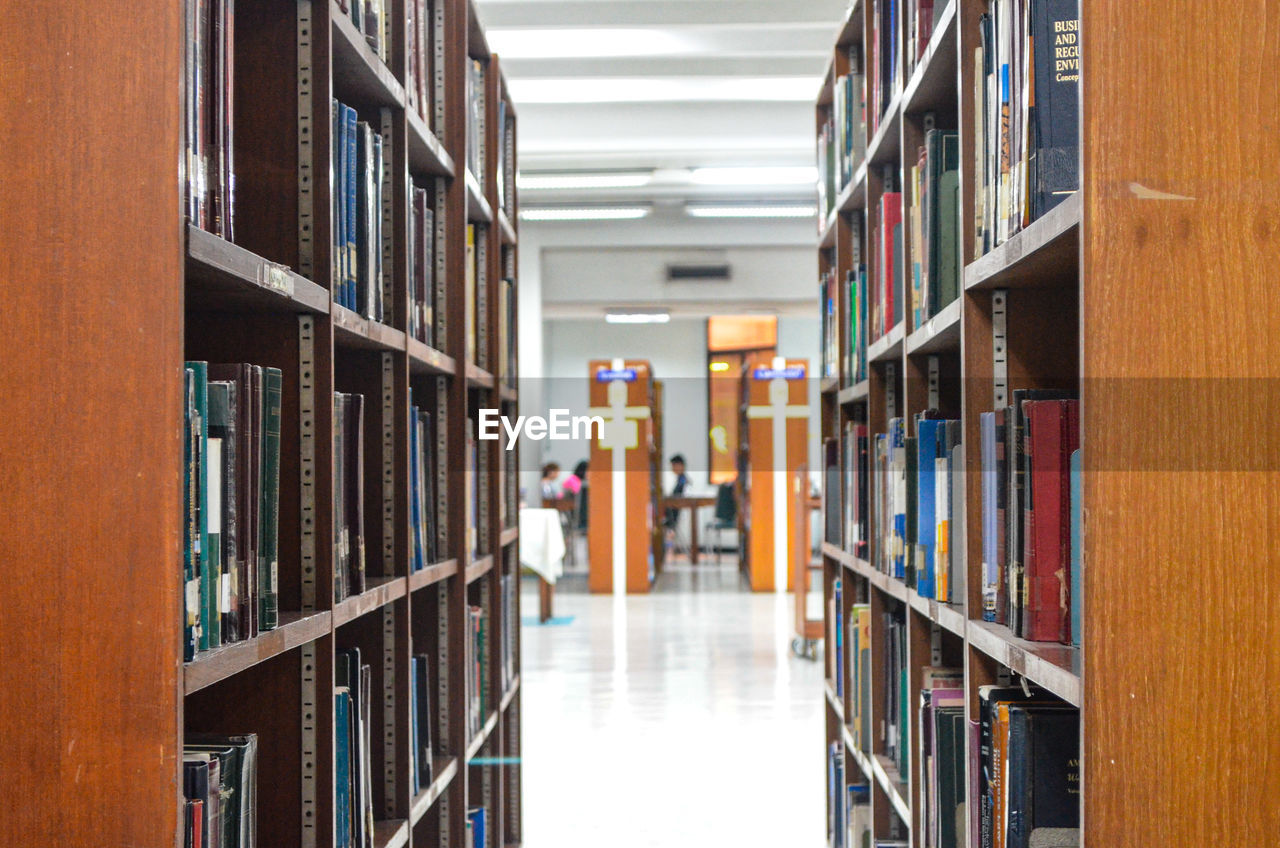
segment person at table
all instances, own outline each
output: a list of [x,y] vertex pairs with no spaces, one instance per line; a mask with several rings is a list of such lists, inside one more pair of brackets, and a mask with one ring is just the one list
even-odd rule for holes
[[[684,495],[689,483],[686,473],[686,462],[682,454],[677,453],[670,458],[670,468],[675,477],[675,481],[670,496],[677,497]],[[678,523],[679,511],[675,509],[666,509],[664,519],[664,524],[670,531],[674,531]]]
[[572,474],[564,480],[562,487],[564,494],[577,495],[585,482],[586,475],[588,468],[588,462],[584,460],[577,463]]
[[560,466],[554,462],[549,462],[542,467],[541,487],[543,500],[559,499],[562,495],[562,486],[558,479],[560,472]]

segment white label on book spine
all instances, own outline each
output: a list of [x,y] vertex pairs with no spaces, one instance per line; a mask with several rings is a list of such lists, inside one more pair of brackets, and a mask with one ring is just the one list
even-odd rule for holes
[[232,587],[231,575],[227,574],[221,575],[220,604],[220,613],[228,615],[231,611],[231,585]]

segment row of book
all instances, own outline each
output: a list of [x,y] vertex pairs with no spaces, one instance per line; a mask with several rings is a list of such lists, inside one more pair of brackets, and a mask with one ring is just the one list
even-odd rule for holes
[[909,434],[907,418],[890,418],[887,432],[870,437],[866,425],[849,421],[840,438],[825,442],[824,460],[828,490],[839,492],[826,500],[825,540],[869,561],[879,571],[901,580],[923,597],[951,603],[963,593],[963,547],[952,540],[963,520],[963,452],[960,421],[940,418],[932,409],[914,416],[910,422],[915,434]]
[[339,602],[350,596],[364,592],[366,587],[366,551],[364,531],[364,396],[359,394],[334,392],[334,465],[334,518],[334,601]]
[[979,178],[975,193],[975,252],[981,254],[1001,244],[1079,189],[1079,91],[1080,69],[1079,10],[1078,0],[993,0],[979,22],[978,43],[972,59],[975,74],[976,136],[973,165]]
[[902,58],[899,49],[899,28],[902,0],[869,0],[871,7],[870,30],[866,33],[867,51],[867,94],[866,99],[871,135],[875,134],[890,105],[903,88]]
[[409,429],[410,441],[410,483],[413,554],[411,563],[412,571],[420,571],[438,560],[437,515],[445,509],[437,500],[436,476],[438,471],[436,459],[436,434],[431,414],[414,403],[413,389],[410,389]]
[[503,692],[508,691],[514,682],[517,672],[519,613],[518,597],[519,591],[518,577],[515,573],[507,572],[502,575],[500,581],[500,606],[502,631],[501,654],[499,661],[501,687]]
[[822,319],[820,329],[820,377],[825,378],[836,376],[838,372],[839,355],[839,292],[837,288],[836,271],[831,268],[819,276],[819,300]]
[[339,9],[350,18],[355,28],[364,38],[366,42],[384,64],[390,63],[390,47],[392,39],[391,19],[386,0],[337,0]]
[[[355,109],[334,99],[332,103],[332,174],[333,298],[335,303],[379,322],[390,320],[384,305],[390,302],[390,267],[383,268],[384,243],[391,234],[384,231],[384,195],[387,191],[391,160],[389,148],[385,149],[382,131],[359,119]],[[380,109],[383,125],[390,125],[390,109]]]
[[[866,262],[868,270],[866,325],[866,340],[869,345],[888,333],[903,320],[903,297],[897,290],[905,279],[903,241],[903,196],[894,183],[895,175],[886,172],[885,189],[878,202],[868,208],[868,237]],[[860,232],[855,229],[853,246],[856,261],[861,262]]]
[[1081,581],[1080,556],[1080,501],[1079,404],[1072,392],[1045,390],[1014,390],[1010,406],[980,415],[983,574],[982,579],[983,619],[1006,625],[1024,639],[1079,644]]
[[412,795],[416,797],[434,781],[432,732],[430,660],[425,653],[412,656],[410,663],[411,771]]
[[482,191],[485,187],[485,171],[484,166],[485,156],[484,137],[486,109],[486,63],[476,59],[470,59],[467,68],[466,90],[467,98],[467,143],[466,147],[467,167],[479,183]]
[[334,721],[335,743],[335,848],[373,848],[374,827],[371,744],[372,668],[362,662],[360,648],[354,647],[335,656]]
[[475,436],[476,429],[475,420],[469,418],[466,439],[465,467],[467,471],[465,485],[465,510],[466,548],[473,561],[486,551],[488,529],[487,516],[481,509],[482,502],[480,493],[481,473],[480,459],[483,454],[478,448]]
[[408,237],[409,241],[407,277],[410,290],[409,335],[427,345],[435,346],[435,306],[436,294],[435,243],[436,221],[430,193],[427,189],[411,184],[411,201],[409,211]]
[[478,329],[486,324],[480,320],[482,304],[478,297],[483,279],[479,264],[482,257],[482,245],[485,234],[485,230],[478,230],[474,224],[468,224],[466,232],[466,261],[464,283],[464,295],[468,316],[465,329],[467,361],[480,364],[481,342]]
[[905,0],[904,17],[904,31],[906,66],[903,73],[909,78],[923,58],[933,34],[935,21],[941,18],[950,0]]
[[441,128],[434,115],[435,107],[442,97],[440,87],[444,80],[435,76],[443,71],[443,34],[436,17],[437,10],[442,11],[441,0],[406,0],[405,4],[408,47],[408,77],[405,88],[409,108],[417,112],[429,126],[439,133]]
[[183,848],[257,848],[256,823],[258,740],[256,734],[237,735],[187,734],[183,746]]
[[233,147],[234,76],[234,0],[186,0],[184,4],[184,137],[183,183],[186,216],[197,226],[229,240],[233,239],[234,176]]
[[486,606],[468,606],[467,622],[468,632],[465,642],[465,663],[467,670],[467,712],[469,735],[474,737],[479,734],[493,706],[490,681],[491,657],[489,650],[490,628]]
[[910,216],[910,277],[913,327],[918,328],[959,296],[963,265],[961,250],[961,225],[959,215],[959,135],[955,131],[935,129],[926,131],[925,144],[918,148],[917,160],[908,173],[909,187],[912,198]]
[[849,782],[845,762],[845,754],[842,742],[838,740],[830,744],[828,763],[828,845],[832,848],[870,848],[872,837],[872,823],[870,803],[870,785],[865,782]]
[[971,734],[965,718],[965,695],[963,669],[924,667],[921,672],[922,682],[918,702],[915,747],[918,752],[918,773],[916,781],[920,787],[921,821],[923,825],[919,841],[921,848],[963,848],[967,845],[966,762]]
[[212,364],[202,361],[188,361],[184,370],[184,542],[183,546],[184,604],[184,659],[189,662],[200,652],[252,637],[278,625],[278,529],[282,376],[280,369],[243,364]]

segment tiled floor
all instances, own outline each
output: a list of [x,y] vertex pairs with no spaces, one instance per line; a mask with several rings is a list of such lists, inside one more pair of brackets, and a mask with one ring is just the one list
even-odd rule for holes
[[[523,772],[524,848],[713,848],[817,848],[824,844],[825,765],[822,753],[822,665],[794,657],[790,651],[794,614],[791,596],[755,595],[740,588],[736,565],[676,566],[661,577],[655,594],[630,597],[618,608],[613,597],[557,592],[555,614],[574,619],[568,624],[523,628]],[[533,584],[528,584],[522,605],[527,612],[538,609]]]

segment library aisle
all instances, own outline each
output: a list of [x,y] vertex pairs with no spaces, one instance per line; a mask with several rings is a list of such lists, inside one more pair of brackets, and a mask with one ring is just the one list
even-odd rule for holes
[[[660,577],[654,594],[629,596],[618,609],[612,596],[557,593],[555,624],[522,628],[524,721],[531,729],[523,743],[524,848],[572,848],[607,845],[617,848],[726,845],[815,847],[823,844],[823,762],[814,756],[812,742],[822,723],[822,665],[792,657],[789,648],[794,615],[789,595],[754,594],[739,586],[737,564],[674,565]],[[526,582],[523,610],[537,609],[536,587]]]

